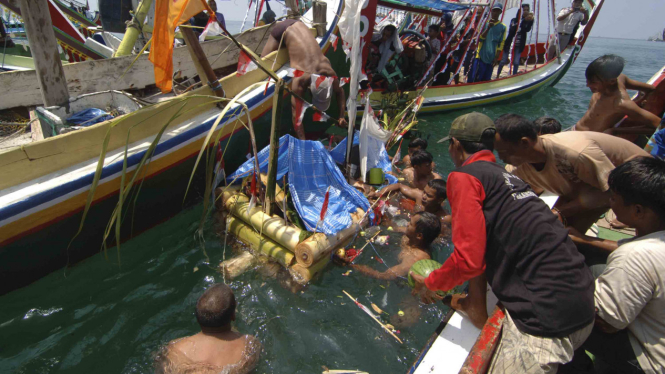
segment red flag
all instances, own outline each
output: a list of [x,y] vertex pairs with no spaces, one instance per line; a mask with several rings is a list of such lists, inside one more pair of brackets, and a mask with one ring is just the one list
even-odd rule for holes
[[325,122],[330,118],[326,113],[322,112],[315,111],[313,114],[313,121],[321,122]]
[[340,80],[339,86],[341,87],[350,82],[350,77],[343,77],[339,78],[339,82]]
[[297,129],[301,127],[302,127],[302,123],[306,109],[312,105],[297,98],[296,99],[296,104],[295,108],[296,112],[296,123],[294,124],[294,128]]
[[321,75],[313,74],[311,75],[316,77],[315,83],[315,87],[318,88],[319,88],[320,84],[325,81],[328,77]]
[[329,198],[330,186],[329,186],[326,191],[324,198],[320,215],[320,222],[322,223],[326,214],[329,203]]
[[304,73],[304,71],[292,68],[287,68],[287,76],[295,77],[299,77],[303,75]]
[[245,53],[245,52],[241,50],[239,56],[237,72],[237,76],[241,76],[249,72],[257,69],[258,68],[256,64],[251,60],[250,56]]
[[333,139],[333,135],[331,135],[330,138],[329,143],[329,145],[328,149],[331,150],[332,148]]
[[333,47],[333,50],[336,51],[338,43],[338,38],[335,34],[331,34],[330,37],[331,42]]

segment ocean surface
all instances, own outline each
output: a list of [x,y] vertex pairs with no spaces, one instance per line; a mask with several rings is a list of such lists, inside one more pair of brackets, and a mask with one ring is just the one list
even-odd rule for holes
[[[194,207],[123,244],[121,248],[121,266],[117,262],[116,248],[111,250],[107,261],[103,255],[96,255],[72,267],[55,272],[29,286],[0,297],[0,373],[151,373],[154,353],[166,342],[199,331],[194,316],[195,301],[207,286],[224,280],[216,268],[221,261],[232,256],[235,244],[228,240],[225,246],[213,216],[208,220],[202,239],[195,233],[201,213],[201,207]],[[243,333],[255,334],[264,346],[257,373],[320,373],[325,369],[358,369],[373,373],[405,373],[447,310],[441,305],[416,308],[404,282],[383,282],[367,278],[353,272],[345,276],[346,268],[331,266],[306,289],[294,293],[269,276],[257,271],[250,271],[230,283],[238,302],[236,328]],[[618,53],[626,59],[625,73],[632,78],[645,82],[665,64],[665,44],[642,41],[592,38],[568,73],[556,87],[549,88],[527,101],[479,108],[437,115],[421,116],[418,130],[431,136],[429,151],[434,155],[439,173],[448,174],[453,168],[447,153],[447,144],[437,144],[436,140],[446,135],[452,119],[475,109],[494,118],[505,113],[517,113],[533,119],[545,115],[555,117],[568,128],[585,113],[591,93],[585,86],[584,70],[590,61],[605,53]],[[418,309],[420,315],[413,326],[397,327],[404,344],[399,344],[344,296],[341,290],[346,290],[369,307],[371,301],[393,316],[401,309],[409,316]],[[386,231],[390,245],[375,247],[386,264],[380,263],[374,249],[367,247],[359,262],[381,270],[396,263],[396,248],[401,235]],[[443,261],[453,250],[446,241],[435,245],[435,259]],[[364,239],[357,239],[357,246],[364,244]]]

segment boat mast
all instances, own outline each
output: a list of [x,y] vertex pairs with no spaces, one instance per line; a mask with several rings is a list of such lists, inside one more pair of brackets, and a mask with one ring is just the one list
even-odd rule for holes
[[30,46],[43,101],[45,107],[54,106],[67,106],[68,112],[69,93],[62,65],[58,52],[58,47],[49,10],[48,0],[20,0],[20,7],[25,29]]

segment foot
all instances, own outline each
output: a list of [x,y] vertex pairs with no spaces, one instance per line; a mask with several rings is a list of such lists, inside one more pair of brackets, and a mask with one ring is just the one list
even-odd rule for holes
[[484,305],[477,305],[471,302],[471,300],[468,295],[458,294],[453,294],[450,298],[446,297],[442,302],[453,309],[466,315],[477,328],[482,329],[488,318],[488,314]]

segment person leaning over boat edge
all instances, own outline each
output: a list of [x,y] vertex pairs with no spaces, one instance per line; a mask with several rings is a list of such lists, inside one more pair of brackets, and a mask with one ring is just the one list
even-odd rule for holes
[[494,64],[498,62],[499,56],[498,52],[503,49],[506,32],[506,25],[502,23],[499,19],[503,11],[503,7],[501,3],[496,2],[492,8],[491,13],[491,19],[487,22],[487,26],[484,32],[482,32],[479,38],[480,39],[473,65],[467,79],[467,83],[491,81]]
[[[265,45],[261,55],[262,58],[279,49],[282,40],[288,51],[290,62],[290,67],[305,72],[301,76],[292,78],[291,88],[294,93],[302,97],[309,88],[312,94],[312,103],[320,110],[325,112],[329,107],[333,91],[337,99],[339,114],[337,125],[345,128],[348,124],[344,117],[346,110],[344,90],[340,87],[338,78],[334,79],[331,85],[327,87],[326,82],[322,83],[317,87],[313,74],[329,77],[337,76],[328,58],[324,56],[310,29],[302,22],[290,18],[276,23],[271,30],[269,38]],[[298,98],[292,96],[291,102],[293,126],[299,139],[305,140],[305,132],[302,124],[298,125]]]
[[591,331],[594,317],[593,292],[593,278],[581,255],[568,236],[568,232],[525,182],[504,170],[492,154],[495,132],[494,122],[484,114],[474,112],[458,117],[453,121],[448,138],[450,156],[457,168],[448,175],[447,191],[452,213],[452,231],[453,253],[439,269],[433,271],[427,278],[410,273],[415,282],[414,293],[421,293],[422,301],[429,302],[439,298],[434,291],[451,289],[469,280],[469,296],[452,295],[451,306],[468,314],[474,324],[481,329],[487,319],[486,302],[487,280],[507,313],[503,325],[503,334],[490,368],[490,373],[555,373],[558,365],[572,361],[574,349],[582,344]]
[[637,229],[635,238],[619,240],[619,246],[608,258],[606,267],[596,281],[595,299],[596,311],[596,326],[589,338],[578,350],[572,363],[562,368],[562,373],[579,372],[570,369],[582,369],[589,360],[584,351],[594,354],[597,365],[601,361],[621,373],[665,373],[665,272],[665,174],[665,161],[653,158],[639,157],[620,165],[609,174],[608,182],[612,194],[611,205],[619,220]]

